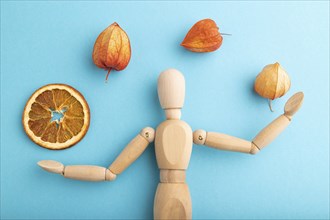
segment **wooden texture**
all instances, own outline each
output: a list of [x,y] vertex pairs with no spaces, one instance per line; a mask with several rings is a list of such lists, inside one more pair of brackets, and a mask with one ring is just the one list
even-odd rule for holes
[[106,177],[107,169],[103,167],[88,165],[73,165],[69,166],[66,166],[64,170],[64,177],[72,179],[88,181],[105,181],[106,179]]
[[75,165],[63,167],[65,166],[61,163],[56,161],[48,160],[38,161],[38,165],[44,169],[45,170],[49,172],[60,174],[67,178],[89,181],[111,181],[115,179],[116,175],[114,174],[109,170],[103,167],[88,165]]
[[148,127],[148,128],[143,129],[140,134],[139,134],[127,145],[116,159],[110,166],[109,169],[110,170],[115,174],[119,174],[121,173],[130,165],[144,152],[148,145],[148,144],[154,140],[154,129]]
[[193,142],[198,145],[204,145],[206,138],[206,131],[204,130],[199,129],[199,130],[194,131],[193,136]]
[[179,120],[166,120],[159,125],[156,131],[155,149],[157,160],[158,167],[161,169],[187,169],[189,162],[191,154],[192,148],[192,131],[190,127],[186,122]]
[[253,140],[253,142],[260,150],[266,146],[276,138],[285,128],[289,125],[290,121],[286,116],[282,115],[281,115],[273,121],[260,132]]
[[303,92],[299,92],[295,94],[286,102],[284,109],[285,112],[285,116],[289,117],[291,119],[294,114],[299,110],[303,102],[304,97],[304,93]]
[[218,149],[223,150],[233,151],[246,153],[255,154],[259,152],[259,148],[253,143],[252,142],[241,139],[227,135],[219,133],[209,132],[207,132],[203,130],[196,130],[193,134],[193,140],[195,144],[200,145],[204,145]]
[[181,109],[165,109],[165,114],[167,119],[169,120],[174,119],[178,119],[178,121],[181,117]]
[[184,104],[185,92],[185,81],[184,76],[177,70],[173,69],[170,69],[163,71],[160,75],[158,79],[158,94],[160,102],[161,105],[163,109],[180,109],[182,108]]
[[186,174],[185,170],[160,170],[160,182],[165,183],[183,183],[185,182]]
[[251,142],[239,138],[224,134],[213,132],[207,132],[206,136],[205,145],[211,147],[222,150],[234,151],[246,153],[250,153],[251,147]]
[[106,173],[105,178],[106,181],[112,181],[116,179],[116,174],[112,173],[109,169],[106,169]]
[[192,219],[192,208],[191,199],[189,191],[188,185],[184,183],[159,183],[157,189],[154,202],[154,219],[168,219],[172,220],[177,219]]
[[64,169],[64,165],[61,163],[56,161],[50,160],[41,160],[43,161],[39,161],[38,164],[41,168],[49,172],[60,174],[63,174]]
[[252,141],[251,151],[250,149],[250,154],[255,154],[259,152],[260,150]]
[[142,129],[140,133],[140,135],[146,139],[149,143],[153,142],[155,137],[155,130],[153,128],[149,127],[146,127]]

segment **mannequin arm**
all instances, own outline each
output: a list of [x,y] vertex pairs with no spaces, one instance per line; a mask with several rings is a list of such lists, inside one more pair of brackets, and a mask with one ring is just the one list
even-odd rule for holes
[[109,170],[115,174],[120,174],[139,157],[144,151],[149,144],[150,143],[154,141],[155,136],[155,132],[153,128],[147,127],[143,129],[142,129],[140,133],[126,146],[113,163],[109,166]]
[[45,170],[49,172],[60,174],[67,178],[79,180],[90,181],[111,181],[115,180],[116,176],[115,174],[110,171],[110,170],[103,167],[88,165],[73,165],[65,166],[61,163],[56,161],[50,160],[44,160],[38,162],[38,165]]
[[39,161],[38,164],[40,167],[49,172],[60,174],[67,178],[88,181],[111,181],[115,179],[117,174],[121,173],[141,155],[149,144],[154,141],[154,128],[146,127],[129,143],[110,166],[108,169],[103,167],[88,165],[76,165],[64,166],[63,164],[56,161],[48,160]]
[[252,142],[241,139],[224,134],[212,132],[207,132],[203,130],[197,130],[194,132],[193,139],[194,143],[200,145],[204,145],[218,149],[223,150],[235,151],[239,152],[255,154],[274,140],[290,123],[294,114],[298,111],[302,104],[304,96],[302,92],[298,92],[289,99],[285,105],[284,114],[280,116],[273,121],[260,132],[257,135]]

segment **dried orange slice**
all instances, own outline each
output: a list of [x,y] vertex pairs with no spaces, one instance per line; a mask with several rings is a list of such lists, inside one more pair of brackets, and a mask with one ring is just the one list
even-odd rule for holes
[[[75,89],[70,86],[63,84],[50,84],[40,88],[36,91],[35,91],[27,102],[24,109],[22,122],[23,122],[24,129],[29,138],[37,144],[45,148],[56,150],[64,149],[74,145],[84,137],[89,127],[90,119],[90,112],[88,104],[82,95]],[[53,116],[57,115],[57,119]]]

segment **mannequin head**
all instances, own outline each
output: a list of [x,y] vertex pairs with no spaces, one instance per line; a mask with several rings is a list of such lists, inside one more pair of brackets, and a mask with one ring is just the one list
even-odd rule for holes
[[185,91],[185,81],[184,77],[182,73],[175,69],[167,69],[161,73],[158,79],[158,95],[160,102],[162,108],[164,109],[167,119],[180,119],[181,115],[181,109],[184,105]]

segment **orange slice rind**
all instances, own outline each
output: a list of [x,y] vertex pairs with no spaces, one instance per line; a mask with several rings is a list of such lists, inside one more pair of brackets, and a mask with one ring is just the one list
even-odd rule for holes
[[[64,84],[50,84],[40,88],[34,92],[27,102],[24,109],[22,121],[25,132],[32,141],[41,146],[48,149],[57,150],[68,148],[79,142],[85,135],[89,127],[90,121],[90,112],[88,104],[82,94],[72,87]],[[55,113],[62,115],[60,119],[53,118]]]

